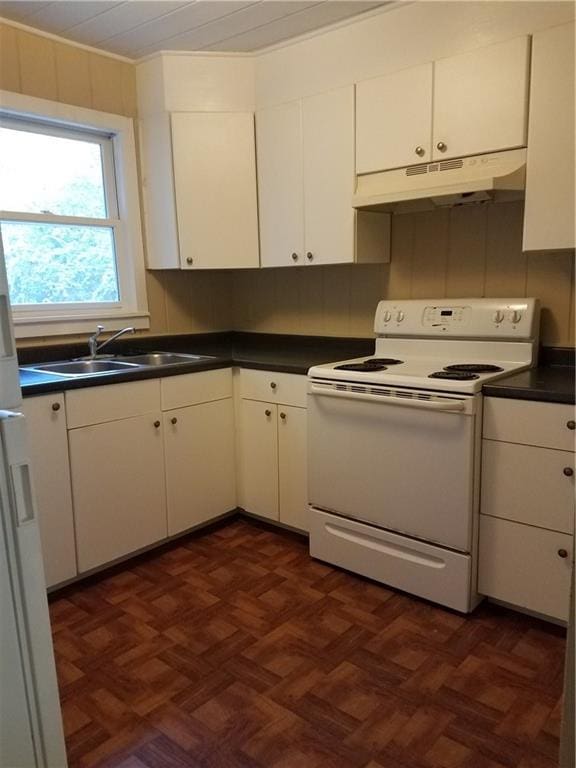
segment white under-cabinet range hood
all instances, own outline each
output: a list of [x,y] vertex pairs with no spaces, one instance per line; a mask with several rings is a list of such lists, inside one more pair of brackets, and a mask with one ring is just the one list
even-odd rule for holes
[[517,149],[481,155],[444,160],[416,165],[408,167],[357,176],[356,192],[353,198],[353,208],[360,209],[398,212],[428,209],[440,206],[450,206],[492,200],[511,200],[523,197],[525,185],[526,149]]

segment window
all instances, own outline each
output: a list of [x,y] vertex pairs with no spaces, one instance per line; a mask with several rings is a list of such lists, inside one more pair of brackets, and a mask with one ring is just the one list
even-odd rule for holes
[[[138,327],[147,327],[148,321],[143,283],[143,263],[132,129],[129,119],[10,94],[11,99],[23,99],[36,108],[34,113],[5,109],[5,94],[0,97],[0,227],[17,337],[91,329],[95,320],[102,321],[110,331],[128,321]],[[62,120],[62,113],[69,111],[74,120]]]

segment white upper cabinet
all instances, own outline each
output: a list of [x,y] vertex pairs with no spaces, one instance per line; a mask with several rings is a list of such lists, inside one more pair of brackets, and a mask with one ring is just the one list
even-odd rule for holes
[[535,34],[533,38],[525,211],[523,249],[527,251],[569,249],[576,247],[575,222],[576,201],[575,196],[575,34],[574,22],[544,30]]
[[351,262],[354,256],[354,236],[355,214],[351,201],[354,190],[354,90],[351,86],[304,99],[302,103],[303,137],[305,256],[307,262],[332,264]]
[[258,111],[256,115],[256,127],[258,162],[258,190],[260,217],[260,238],[262,266],[281,266],[304,263],[303,159],[302,154],[302,114],[300,100]]
[[255,267],[259,265],[254,119],[252,113],[173,113],[171,119],[175,193],[178,225],[181,267],[218,268]]
[[356,169],[359,174],[385,169],[407,166],[431,160],[432,122],[432,91],[433,63],[428,63],[388,75],[358,83],[356,91],[356,119],[357,141]]
[[203,269],[257,267],[259,263],[254,123],[253,113],[177,112],[146,116],[142,122],[141,135],[145,216],[149,269]]
[[434,65],[433,134],[433,160],[446,158],[478,154],[526,146],[528,102],[529,62],[529,37],[520,37],[509,41],[438,61]]
[[389,217],[385,214],[362,214],[357,216],[352,207],[352,197],[354,190],[354,90],[352,85],[297,101],[261,110],[256,114],[261,261],[263,267],[385,261],[389,260]]
[[359,174],[398,168],[430,161],[498,151],[526,145],[530,43],[528,36],[519,38],[358,83],[357,88],[356,123],[357,138],[356,169]]

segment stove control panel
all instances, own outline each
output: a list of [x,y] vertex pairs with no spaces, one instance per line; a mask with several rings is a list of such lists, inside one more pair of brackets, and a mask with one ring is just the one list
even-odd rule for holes
[[511,339],[526,340],[537,339],[539,327],[539,303],[537,299],[530,298],[510,299],[479,299],[412,300],[381,301],[377,307],[374,330],[378,336],[403,336]]

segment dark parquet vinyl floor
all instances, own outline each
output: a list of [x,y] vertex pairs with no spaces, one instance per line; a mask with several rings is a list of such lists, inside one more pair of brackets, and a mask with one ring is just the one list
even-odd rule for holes
[[485,603],[467,618],[309,559],[306,540],[237,517],[223,527],[178,541],[175,545],[126,564],[123,568],[60,593],[50,606],[70,767],[131,768],[552,768],[557,765],[565,636],[560,628]]

